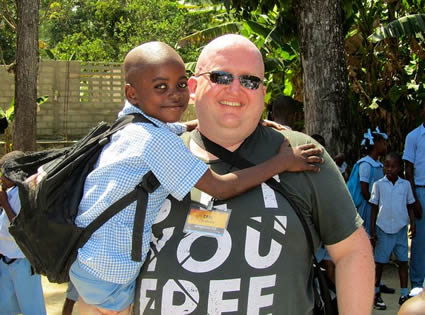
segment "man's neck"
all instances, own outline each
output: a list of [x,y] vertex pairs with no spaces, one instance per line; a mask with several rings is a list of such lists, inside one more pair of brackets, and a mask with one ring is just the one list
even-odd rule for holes
[[[215,155],[209,152],[199,145],[192,139],[191,139],[189,143],[189,148],[192,153],[196,156],[205,160],[214,160],[218,159]],[[202,134],[210,140],[223,147],[232,152],[238,149],[243,142],[245,140],[233,141],[235,142],[227,141],[221,141],[211,135],[208,135]]]

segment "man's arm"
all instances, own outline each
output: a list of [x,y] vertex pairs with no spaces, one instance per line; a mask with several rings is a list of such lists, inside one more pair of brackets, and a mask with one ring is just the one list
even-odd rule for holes
[[405,162],[405,172],[406,178],[410,183],[415,200],[416,200],[414,208],[415,217],[419,219],[421,219],[422,218],[423,210],[417,198],[414,180],[414,164],[406,160],[404,160]]
[[374,294],[375,269],[371,246],[366,233],[361,226],[355,232],[345,239],[333,245],[326,246],[330,255],[336,266],[336,285],[338,301],[339,314],[347,315],[351,314],[355,315],[360,314],[371,314]]

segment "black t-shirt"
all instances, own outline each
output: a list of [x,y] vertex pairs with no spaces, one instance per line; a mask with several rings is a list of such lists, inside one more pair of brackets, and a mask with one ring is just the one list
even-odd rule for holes
[[[187,196],[182,203],[172,199],[165,203],[153,227],[153,238],[151,254],[144,267],[138,280],[135,304],[136,313],[147,314],[311,314],[313,309],[312,270],[312,256],[300,221],[286,200],[279,194],[263,184],[244,194],[222,202],[214,202],[218,206],[223,205],[232,211],[227,229],[222,236],[212,237],[196,233],[182,233],[189,207],[204,199],[205,195],[195,190],[191,194],[193,201]],[[303,212],[312,232],[316,248],[321,240],[326,244],[333,244],[351,235],[361,224],[342,177],[332,159],[325,153],[325,164],[321,165],[321,173],[284,173],[279,176],[282,184]],[[282,134],[272,129],[259,126],[238,150],[239,154],[254,163],[264,161],[276,153],[283,139]],[[315,141],[303,134],[284,130],[283,134],[289,138],[291,146]],[[212,161],[209,166],[218,173],[226,173],[235,169],[221,161]]]

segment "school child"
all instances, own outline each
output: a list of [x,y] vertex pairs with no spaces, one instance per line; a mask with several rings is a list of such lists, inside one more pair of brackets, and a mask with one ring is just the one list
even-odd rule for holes
[[[319,156],[304,158],[294,157],[293,152],[283,145],[280,152],[269,161],[252,168],[225,175],[219,175],[209,170],[206,164],[191,154],[178,136],[171,131],[182,133],[181,125],[167,124],[177,122],[186,108],[189,98],[184,62],[172,47],[160,42],[151,42],[140,45],[129,52],[124,61],[126,103],[119,116],[134,113],[143,114],[157,126],[147,123],[133,123],[114,134],[100,155],[94,169],[86,179],[83,195],[79,208],[79,213],[75,221],[78,226],[85,227],[110,205],[135,187],[150,169],[162,185],[149,195],[143,234],[142,262],[132,261],[130,256],[133,224],[136,203],[131,204],[99,228],[79,251],[77,259],[70,268],[70,278],[80,297],[78,301],[80,313],[111,313],[128,314],[134,297],[135,281],[149,248],[151,237],[151,228],[162,204],[169,194],[180,201],[195,186],[206,193],[221,199],[236,195],[259,184],[275,174],[288,170],[318,170],[317,166],[307,164],[323,161]],[[295,148],[297,152],[320,154],[321,150],[311,145]],[[222,106],[238,106],[227,102]]]
[[375,131],[371,132],[368,128],[368,132],[364,134],[364,137],[361,143],[362,149],[366,155],[358,161],[359,165],[359,173],[361,192],[363,199],[357,209],[359,214],[363,220],[363,224],[368,234],[370,235],[370,212],[371,206],[369,202],[371,189],[374,182],[375,182],[383,177],[383,165],[378,159],[386,154],[388,136],[384,133],[380,132],[378,126]]
[[371,205],[371,241],[375,251],[376,275],[375,293],[374,308],[381,310],[385,310],[386,306],[380,294],[380,283],[384,264],[388,262],[393,251],[398,261],[400,283],[401,288],[400,292],[399,305],[403,304],[408,298],[408,241],[407,237],[408,233],[407,229],[410,220],[409,238],[414,238],[416,233],[414,214],[412,205],[416,202],[409,182],[399,177],[401,169],[402,161],[400,155],[392,152],[386,156],[384,163],[385,176],[381,179],[374,183],[370,200]]
[[[8,230],[10,223],[19,212],[21,206],[18,193],[18,187],[10,180],[1,174],[0,207],[2,208],[0,211],[0,314],[28,314],[41,315],[46,314],[45,304],[43,294],[40,275],[33,273],[29,262],[15,242]],[[23,156],[25,153],[18,151],[13,151],[3,156],[0,160],[0,168],[9,160]]]

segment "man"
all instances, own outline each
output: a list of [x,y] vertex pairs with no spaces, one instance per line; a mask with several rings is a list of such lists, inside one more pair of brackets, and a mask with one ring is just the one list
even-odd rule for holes
[[411,288],[422,288],[425,277],[425,219],[423,215],[423,209],[425,209],[425,100],[422,105],[422,109],[423,123],[406,136],[403,158],[405,165],[406,177],[410,182],[414,196],[416,200],[415,214],[416,218],[416,236],[411,243],[410,272]]
[[[264,184],[240,196],[219,202],[199,191],[192,190],[192,210],[187,210],[190,200],[186,197],[187,204],[171,202],[164,203],[153,229],[152,252],[139,279],[135,307],[137,313],[146,314],[312,314],[314,299],[312,283],[312,254],[300,221],[287,201],[268,186]],[[220,173],[226,173],[236,168],[218,159],[204,148],[203,136],[257,164],[275,153],[285,134],[291,144],[311,142],[311,137],[289,130],[281,132],[258,125],[264,105],[265,88],[262,82],[264,78],[264,64],[261,54],[253,43],[240,35],[225,35],[214,40],[205,47],[198,60],[195,76],[189,79],[189,89],[196,106],[199,129],[185,139],[193,153],[208,163],[211,168]],[[320,173],[281,174],[278,179],[302,210],[313,235],[316,250],[320,240],[324,242],[336,266],[336,284],[340,314],[370,314],[372,308],[374,269],[371,247],[339,171],[326,152]],[[195,206],[200,204],[216,208],[201,216]],[[222,223],[228,219],[227,229]]]

